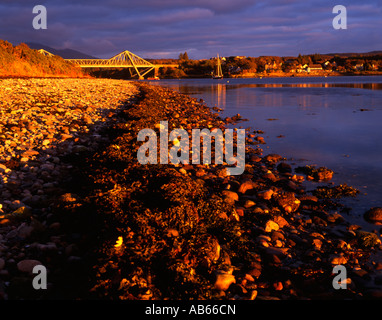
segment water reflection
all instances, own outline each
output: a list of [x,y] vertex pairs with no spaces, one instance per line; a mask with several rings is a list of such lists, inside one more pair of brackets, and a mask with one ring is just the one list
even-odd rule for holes
[[[226,90],[227,88],[225,84],[220,84],[220,83],[213,87],[215,87],[215,93],[217,101],[217,105],[220,107],[221,105],[224,109],[226,105]],[[210,88],[212,89],[212,93],[214,94],[214,88]]]
[[[227,83],[219,83],[213,82],[205,83],[201,79],[201,83],[195,84],[194,81],[190,82],[184,81],[174,82],[163,80],[162,84],[180,92],[191,96],[207,94],[211,97],[213,105],[226,110],[227,100],[227,91],[231,95],[235,96],[235,105],[243,104],[243,99],[247,102],[249,98],[254,105],[258,105],[258,103],[265,104],[269,106],[282,106],[284,102],[281,95],[277,95],[278,91],[273,91],[263,92],[246,90],[246,94],[244,99],[242,95],[244,89],[253,89],[257,88],[264,89],[313,88],[342,88],[355,89],[382,90],[382,83],[299,83],[248,83],[230,84],[228,80]],[[312,95],[307,95],[302,92],[296,92],[298,96],[297,104],[302,110],[306,110],[313,102]],[[320,106],[328,109],[329,105],[328,101],[322,101]],[[314,94],[325,96],[325,93],[318,91]],[[266,97],[261,96],[265,93],[267,93]]]

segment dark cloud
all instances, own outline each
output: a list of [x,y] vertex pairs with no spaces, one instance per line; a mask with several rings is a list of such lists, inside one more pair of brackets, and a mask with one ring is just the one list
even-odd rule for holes
[[187,51],[192,58],[209,58],[219,52],[222,55],[296,55],[300,53],[331,52],[363,52],[382,49],[380,45],[382,38],[382,4],[380,0],[342,0],[341,4],[346,6],[348,14],[348,30],[334,30],[332,26],[333,13],[331,8],[340,3],[332,0],[312,0],[308,1],[290,0],[255,1],[251,0],[133,0],[87,1],[69,0],[65,1],[47,0],[40,3],[46,6],[48,13],[48,30],[33,30],[32,25],[32,9],[34,5],[30,0],[0,0],[0,38],[16,44],[20,42],[38,42],[58,48],[69,47],[93,55],[106,58],[126,49],[145,57],[177,57],[180,52]]

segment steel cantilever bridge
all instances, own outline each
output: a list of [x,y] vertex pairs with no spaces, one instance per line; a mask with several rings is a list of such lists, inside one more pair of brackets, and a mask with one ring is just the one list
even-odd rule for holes
[[[154,69],[156,75],[158,69],[161,67],[179,67],[175,64],[158,64],[154,65],[140,57],[126,50],[108,59],[64,59],[70,62],[83,68],[129,68],[130,73],[132,77],[136,76],[140,79],[144,79],[144,76]],[[54,55],[44,49],[37,50],[42,54],[47,55]]]

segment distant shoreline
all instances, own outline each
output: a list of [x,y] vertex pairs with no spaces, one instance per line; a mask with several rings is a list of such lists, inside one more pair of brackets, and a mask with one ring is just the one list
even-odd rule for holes
[[[224,78],[229,79],[235,79],[258,78],[303,78],[307,77],[311,78],[328,77],[338,77],[345,76],[343,77],[366,76],[382,76],[382,72],[370,72],[364,73],[366,72],[342,73],[335,72],[315,73],[307,73],[268,73],[267,74],[261,73],[252,73],[242,74],[236,75],[224,76]],[[208,79],[212,77],[208,76],[203,77],[199,76],[194,76],[190,75],[192,76],[176,78],[178,77],[163,77],[162,79],[204,79]]]
[[[339,73],[335,72],[321,73],[276,73],[278,72],[265,74],[263,73],[249,73],[243,74],[226,76],[222,79],[233,79],[262,78],[306,78],[335,77],[343,77],[366,76],[382,76],[382,71],[380,72],[371,72]],[[92,79],[90,78],[99,79],[109,79],[107,78],[101,78],[93,77],[89,75],[84,75],[75,77],[68,75],[53,75],[39,76],[17,75],[0,75],[0,79],[17,79],[15,78],[26,79],[68,79],[72,78],[75,79]],[[190,75],[192,76],[178,78],[174,77],[165,77],[161,79],[167,80],[174,79],[210,79],[211,77],[207,76],[203,77],[199,76],[194,76]],[[114,80],[120,79],[121,80],[136,80],[138,79],[132,78],[127,79],[121,78],[111,78]],[[143,80],[149,80],[148,78]]]
[[355,76],[375,76],[382,75],[382,72],[375,72],[369,73],[361,72],[349,73],[327,72],[323,72],[321,73],[276,73],[262,74],[258,74],[255,76],[250,75],[252,76],[241,75],[233,77],[231,78],[250,78],[254,77],[258,78],[263,77],[269,78],[274,77],[329,77],[348,76],[350,77]]

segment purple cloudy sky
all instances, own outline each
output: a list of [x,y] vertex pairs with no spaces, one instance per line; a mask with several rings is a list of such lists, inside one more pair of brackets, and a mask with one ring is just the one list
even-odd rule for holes
[[[187,51],[190,57],[195,59],[209,58],[218,54],[225,56],[236,55],[256,56],[265,55],[294,56],[300,54],[339,52],[364,52],[382,49],[382,0],[376,0],[228,0],[85,0],[49,0],[45,1],[19,0],[0,0],[0,38],[16,44],[23,42],[38,42],[58,49],[71,48],[101,58],[108,58],[126,49],[145,58],[155,58],[178,57],[179,53]],[[47,8],[48,18],[48,30],[34,30],[32,26],[33,17],[32,8],[40,3]],[[344,5],[347,9],[348,30],[335,30],[332,26],[332,21],[335,16],[332,12],[334,5]]]

